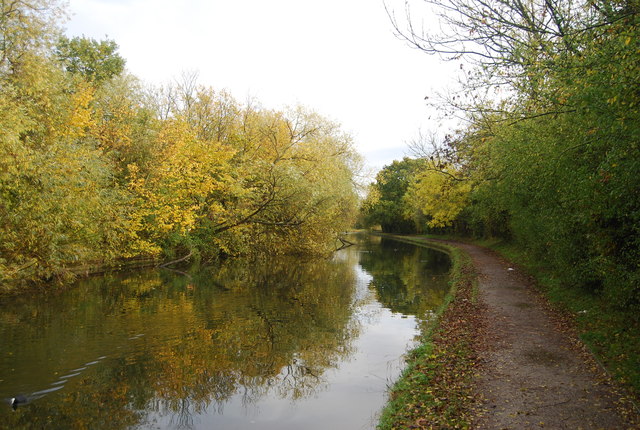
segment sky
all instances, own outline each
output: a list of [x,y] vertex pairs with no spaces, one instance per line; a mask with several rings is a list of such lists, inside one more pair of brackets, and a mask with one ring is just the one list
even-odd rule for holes
[[[373,172],[408,154],[407,142],[416,138],[420,130],[424,132],[438,129],[437,114],[428,107],[424,97],[451,85],[454,67],[407,45],[396,37],[382,0],[69,0],[70,19],[65,27],[67,35],[114,40],[119,46],[119,52],[127,60],[127,70],[148,84],[165,84],[179,78],[182,73],[198,72],[199,83],[218,90],[227,89],[240,103],[252,96],[266,108],[282,109],[288,106],[303,105],[338,123],[353,137],[356,147]],[[402,13],[403,1],[387,0],[388,7]]]

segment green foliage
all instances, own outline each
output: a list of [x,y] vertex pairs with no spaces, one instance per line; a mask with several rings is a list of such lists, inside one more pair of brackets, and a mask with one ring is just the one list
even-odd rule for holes
[[[640,10],[637,2],[516,2],[449,0],[431,3],[448,11],[443,17],[451,38],[429,35],[413,41],[428,52],[469,53],[478,67],[469,76],[469,94],[476,95],[475,88],[509,87],[508,96],[485,100],[471,96],[455,103],[466,112],[470,125],[433,152],[436,158],[444,154],[445,162],[439,170],[444,175],[452,165],[471,186],[467,195],[437,192],[432,180],[429,189],[413,193],[414,202],[428,212],[443,211],[456,218],[450,222],[466,225],[472,233],[510,238],[552,270],[563,286],[602,296],[629,316],[636,315],[640,307],[640,158],[640,94],[637,90],[638,62],[640,55]],[[485,43],[486,50],[478,50],[464,34],[473,34]],[[425,170],[417,176],[433,175]]]
[[404,199],[414,174],[419,165],[420,161],[404,157],[403,161],[395,161],[381,170],[376,177],[376,182],[370,185],[368,196],[362,206],[366,226],[380,225],[383,232],[396,233],[411,233],[416,231],[411,212]]
[[122,73],[125,65],[125,60],[117,53],[118,45],[112,40],[97,41],[93,39],[82,37],[75,37],[71,39],[64,36],[60,38],[56,47],[56,55],[64,67],[66,71],[72,74],[78,74],[87,80],[98,84]]
[[46,55],[56,37],[60,32],[59,26],[63,12],[62,8],[57,0],[4,0],[0,7],[0,75],[10,74],[19,71],[24,64],[30,62],[34,57]]

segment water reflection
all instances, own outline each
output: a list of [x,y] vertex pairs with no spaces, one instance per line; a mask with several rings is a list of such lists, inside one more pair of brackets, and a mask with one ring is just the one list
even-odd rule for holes
[[[373,414],[383,400],[382,392],[398,369],[389,370],[390,362],[396,362],[415,333],[416,322],[411,315],[423,315],[440,304],[446,285],[447,258],[397,242],[387,243],[374,238],[338,253],[334,259],[304,262],[286,257],[250,262],[234,261],[211,268],[192,268],[186,273],[152,270],[106,276],[79,282],[76,288],[62,293],[53,292],[36,300],[25,298],[6,300],[0,305],[0,395],[8,400],[22,392],[30,403],[13,411],[10,407],[0,408],[0,427],[7,428],[211,428],[243,428],[260,420],[260,428],[325,428],[328,422],[312,416],[323,408],[348,428],[357,403],[349,393],[372,391],[378,401],[359,394],[365,413]],[[355,406],[346,411],[337,410],[343,395]]]
[[361,254],[360,263],[365,270],[373,276],[372,286],[376,289],[378,300],[385,306],[395,312],[411,315],[423,316],[427,315],[441,304],[447,291],[447,280],[450,267],[450,258],[445,254],[431,249],[418,247],[411,244],[380,237],[371,236],[380,246],[370,247]]

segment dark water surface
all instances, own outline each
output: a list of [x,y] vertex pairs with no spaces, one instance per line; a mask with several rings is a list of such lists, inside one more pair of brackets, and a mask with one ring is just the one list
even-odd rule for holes
[[[257,262],[235,261],[208,268],[190,268],[187,275],[167,270],[136,271],[82,280],[71,290],[42,296],[5,299],[0,303],[0,399],[0,429],[125,429],[367,429],[375,427],[377,413],[385,402],[387,386],[400,374],[402,356],[433,311],[441,304],[448,287],[449,257],[439,252],[381,238],[361,236],[357,245],[338,252],[332,259],[303,262],[286,257]],[[21,393],[29,402],[13,411],[8,402]]]

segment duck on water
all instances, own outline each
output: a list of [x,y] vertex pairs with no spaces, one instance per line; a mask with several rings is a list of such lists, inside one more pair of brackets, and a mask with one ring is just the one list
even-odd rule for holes
[[28,403],[30,401],[29,400],[26,396],[22,395],[17,395],[17,396],[10,399],[10,404],[13,410],[16,410],[20,405],[24,405]]

